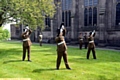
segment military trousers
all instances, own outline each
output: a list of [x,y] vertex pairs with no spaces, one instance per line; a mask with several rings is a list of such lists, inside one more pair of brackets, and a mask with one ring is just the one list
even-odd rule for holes
[[22,60],[24,61],[26,57],[26,50],[27,52],[28,62],[30,59],[30,46],[23,46],[23,53]]
[[89,59],[90,52],[92,51],[93,57],[95,60],[96,58],[95,48],[88,48],[87,55],[87,59]]
[[59,51],[61,52],[57,51],[57,60],[56,67],[58,70],[61,62],[61,58],[63,57],[64,62],[67,69],[70,68],[68,62],[67,55],[67,51]]
[[40,46],[42,46],[42,41],[39,42]]
[[84,44],[80,43],[79,44],[79,48],[82,49],[82,45]]
[[84,42],[85,48],[86,49],[87,49],[88,43],[89,42]]

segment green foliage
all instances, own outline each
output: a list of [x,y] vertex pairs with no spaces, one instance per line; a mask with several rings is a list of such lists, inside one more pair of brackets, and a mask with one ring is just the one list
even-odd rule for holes
[[86,54],[87,50],[85,49],[79,50],[79,48],[72,47],[68,47],[68,60],[69,64],[72,69],[73,70],[69,70],[65,69],[65,66],[62,57],[60,68],[60,70],[55,70],[56,64],[56,59],[57,55],[56,50],[56,45],[51,45],[45,44],[44,43],[42,47],[39,46],[39,42],[37,45],[36,43],[31,46],[31,58],[32,62],[28,62],[27,59],[27,55],[25,61],[20,60],[22,59],[22,43],[14,42],[0,42],[0,71],[0,78],[31,78],[31,80],[119,80],[120,78],[120,52],[116,51],[108,50],[101,50],[97,49],[96,52],[97,58],[96,60],[92,59],[92,54],[90,54],[90,58],[88,61],[86,58]]
[[54,0],[0,0],[0,22],[1,24],[3,20],[5,22],[3,23],[8,22],[14,21],[20,24],[21,23],[25,24],[29,24],[30,27],[36,27],[38,26],[42,27],[44,26],[44,22],[45,16],[53,17],[54,13],[55,13],[55,9]]
[[0,40],[5,40],[9,38],[10,36],[10,34],[8,30],[7,29],[3,29],[3,27],[0,27]]

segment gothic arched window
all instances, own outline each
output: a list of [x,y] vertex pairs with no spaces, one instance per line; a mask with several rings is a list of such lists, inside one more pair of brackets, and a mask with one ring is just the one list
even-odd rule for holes
[[89,0],[89,6],[92,6],[93,4],[93,2],[92,4],[93,0]]
[[65,4],[65,0],[62,0],[62,9],[64,12],[66,7]]
[[64,22],[64,10],[62,13],[62,22]]
[[88,6],[88,2],[90,2],[88,0],[84,0],[84,6]]
[[68,12],[66,10],[65,15],[65,25],[67,28],[68,24],[67,25],[68,21],[67,23],[68,16]]
[[71,11],[67,12],[69,13],[69,26],[71,26]]
[[[85,6],[84,13],[84,26],[96,26],[97,24],[97,10],[98,0],[84,0],[84,8]],[[87,11],[87,9],[88,9],[88,10]]]
[[120,0],[116,0],[119,1],[120,1]]
[[88,12],[87,8],[85,8],[84,13],[84,26],[87,26],[88,21],[87,16],[88,18]]
[[51,18],[47,17],[45,19],[45,24],[47,27],[51,27],[50,19]]
[[116,7],[116,25],[120,25],[120,3],[118,3]]
[[91,27],[92,23],[92,8],[89,8],[89,24]]
[[97,8],[95,6],[93,9],[93,26],[96,26],[97,24]]
[[93,5],[97,5],[98,4],[98,0],[93,0]]

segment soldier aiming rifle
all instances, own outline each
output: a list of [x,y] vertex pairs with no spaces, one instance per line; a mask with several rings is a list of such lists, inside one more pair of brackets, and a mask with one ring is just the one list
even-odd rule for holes
[[23,43],[23,54],[22,59],[24,62],[26,55],[26,49],[27,51],[28,55],[27,53],[28,61],[30,61],[31,63],[30,56],[30,47],[32,43],[29,37],[31,36],[29,35],[33,32],[29,29],[28,25],[25,29],[26,30],[22,33],[21,37],[22,35]]
[[56,40],[57,46],[57,58],[56,69],[59,70],[59,68],[61,61],[62,56],[64,61],[64,62],[67,70],[68,68],[70,71],[71,68],[69,66],[67,56],[67,46],[64,38],[66,31],[65,26],[64,28],[64,23],[62,23],[60,27],[61,28],[57,30],[57,36],[55,40]]
[[94,40],[95,34],[95,29],[94,31],[89,33],[88,41],[89,41],[88,45],[87,58],[88,60],[89,58],[90,53],[92,50],[93,58],[96,59],[95,46]]

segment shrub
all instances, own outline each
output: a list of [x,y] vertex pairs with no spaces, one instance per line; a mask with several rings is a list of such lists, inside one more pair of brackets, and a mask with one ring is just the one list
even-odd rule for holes
[[3,27],[0,27],[0,40],[7,40],[10,36],[10,34],[8,30],[7,29],[3,29]]

